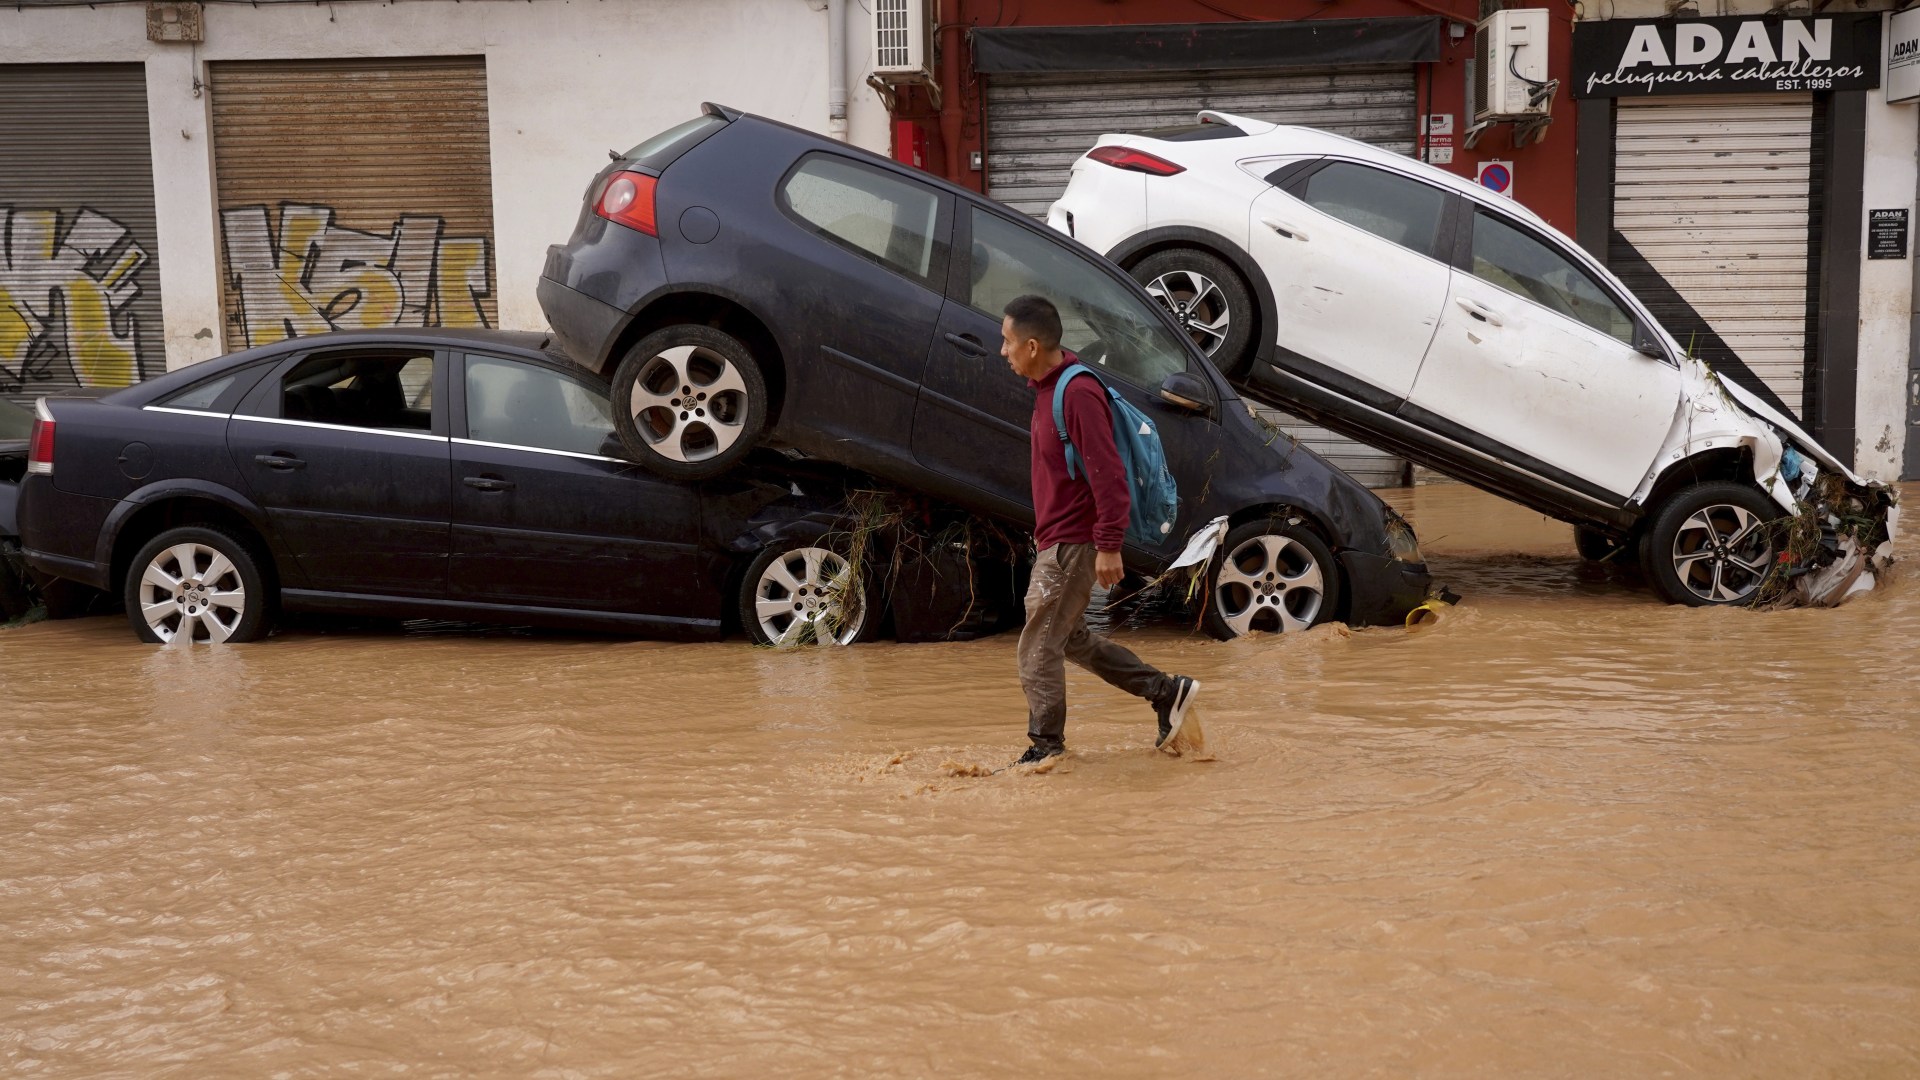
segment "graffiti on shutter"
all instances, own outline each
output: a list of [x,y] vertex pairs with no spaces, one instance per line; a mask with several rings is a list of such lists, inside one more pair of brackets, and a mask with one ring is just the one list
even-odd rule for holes
[[0,394],[19,394],[36,384],[55,383],[107,388],[129,386],[143,374],[136,319],[130,307],[140,294],[150,257],[126,225],[88,206],[70,210],[0,205],[0,235],[10,240],[0,247]]
[[435,214],[403,214],[381,234],[339,224],[334,207],[286,201],[275,209],[260,205],[226,209],[221,215],[230,290],[239,297],[234,339],[248,348],[332,330],[398,327],[488,327],[483,299],[490,296],[488,239],[484,236],[446,236],[446,219]]

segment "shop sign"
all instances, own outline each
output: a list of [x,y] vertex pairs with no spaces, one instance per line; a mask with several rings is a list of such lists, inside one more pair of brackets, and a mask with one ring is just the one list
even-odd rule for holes
[[1573,30],[1572,69],[1574,98],[1745,92],[1865,90],[1880,86],[1880,13],[1793,17],[1722,17],[1687,19],[1621,19],[1575,23]]
[[1889,24],[1890,41],[1888,46],[1886,96],[1887,103],[1904,103],[1920,100],[1920,8],[1910,8],[1893,15]]
[[1422,160],[1438,165],[1452,164],[1454,151],[1454,113],[1436,113],[1424,115],[1421,120],[1424,142]]
[[1902,260],[1907,258],[1909,211],[1906,207],[1893,209],[1873,209],[1869,211],[1868,230],[1868,256],[1870,260],[1889,259]]

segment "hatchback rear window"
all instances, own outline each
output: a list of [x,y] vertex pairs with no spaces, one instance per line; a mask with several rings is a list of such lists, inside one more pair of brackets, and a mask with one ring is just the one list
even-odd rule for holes
[[626,159],[656,172],[663,169],[679,156],[729,122],[722,117],[706,114],[658,133],[627,151]]

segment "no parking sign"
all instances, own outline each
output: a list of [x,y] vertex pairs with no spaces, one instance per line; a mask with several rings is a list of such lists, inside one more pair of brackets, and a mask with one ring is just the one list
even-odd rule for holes
[[1492,192],[1513,198],[1513,175],[1511,162],[1497,160],[1481,161],[1477,168],[1477,181]]

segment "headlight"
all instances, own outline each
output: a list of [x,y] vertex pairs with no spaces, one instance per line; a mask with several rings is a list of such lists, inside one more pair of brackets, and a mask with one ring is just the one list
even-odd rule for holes
[[1425,560],[1420,550],[1417,538],[1411,526],[1391,508],[1386,508],[1384,518],[1384,525],[1390,556],[1403,563],[1424,564]]

